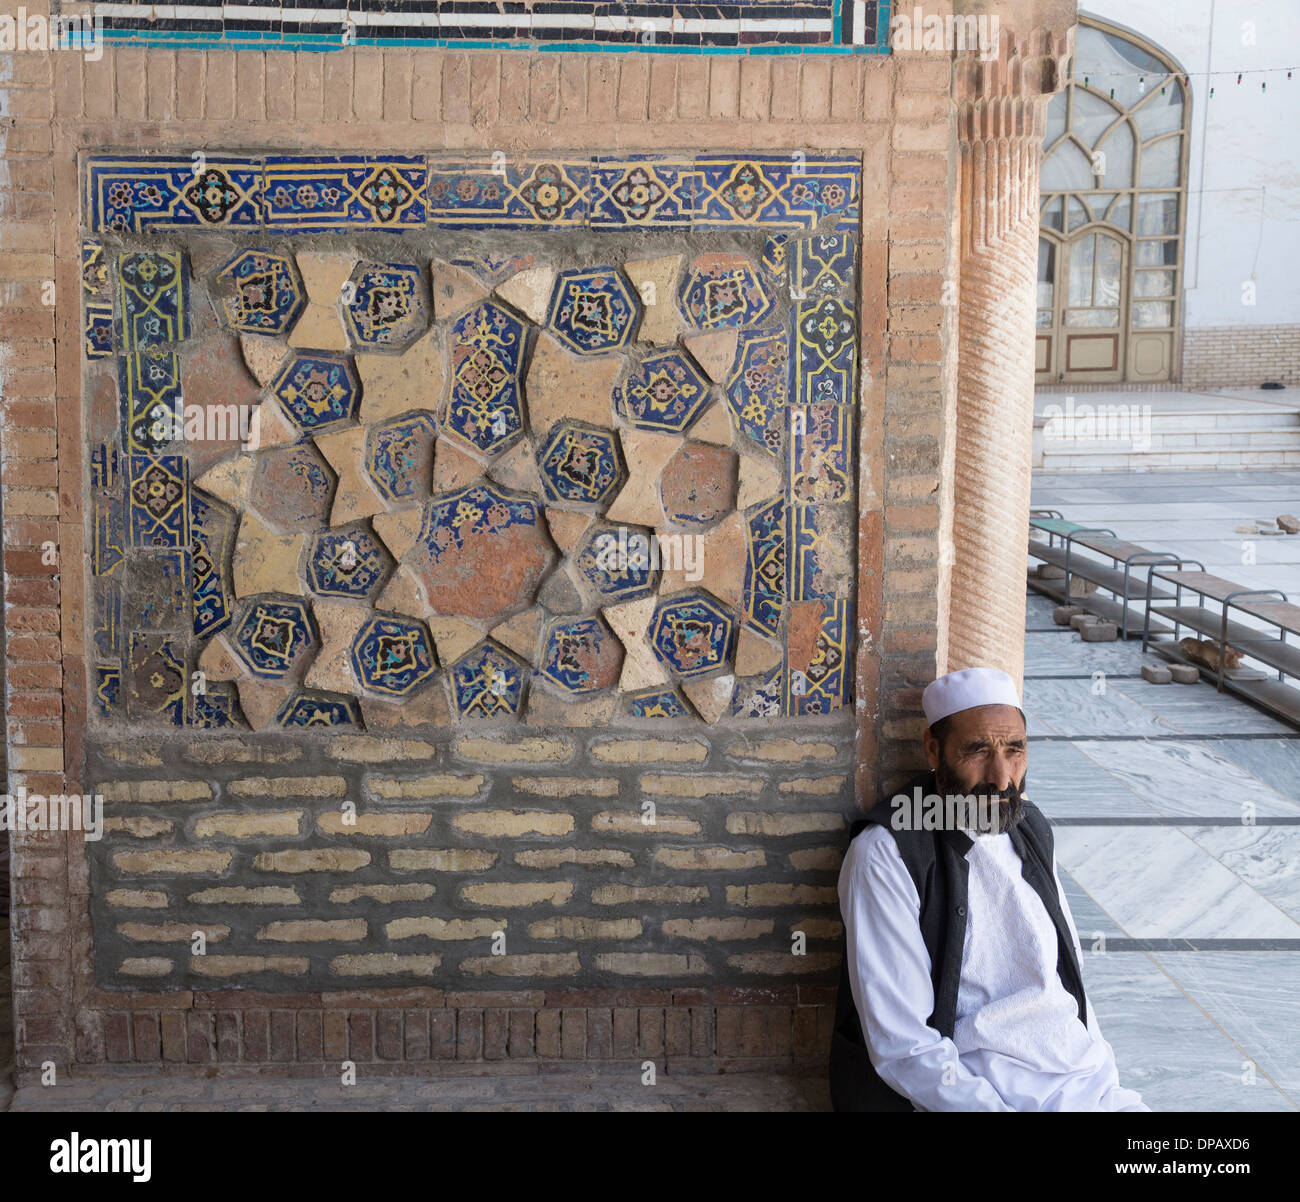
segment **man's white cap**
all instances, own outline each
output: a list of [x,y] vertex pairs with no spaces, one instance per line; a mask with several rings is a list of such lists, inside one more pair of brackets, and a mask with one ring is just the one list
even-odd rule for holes
[[998,669],[978,667],[955,671],[940,677],[926,687],[922,695],[922,704],[928,725],[932,725],[944,718],[964,710],[978,706],[1000,704],[1021,708],[1021,702],[1014,682],[1008,674]]

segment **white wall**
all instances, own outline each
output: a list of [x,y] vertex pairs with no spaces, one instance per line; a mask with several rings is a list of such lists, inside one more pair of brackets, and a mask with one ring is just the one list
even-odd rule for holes
[[[1185,327],[1300,324],[1300,4],[1295,0],[1084,0],[1079,14],[1091,15],[1141,35],[1177,60],[1191,76],[1191,131],[1185,247]],[[1205,72],[1239,71],[1254,68],[1297,68],[1289,82],[1284,71],[1263,76],[1246,75],[1239,86],[1234,75],[1216,75],[1207,81]],[[1243,283],[1254,280],[1256,305],[1242,304]],[[1254,45],[1248,42],[1248,22],[1254,25]],[[1267,92],[1260,92],[1260,80],[1267,79]]]

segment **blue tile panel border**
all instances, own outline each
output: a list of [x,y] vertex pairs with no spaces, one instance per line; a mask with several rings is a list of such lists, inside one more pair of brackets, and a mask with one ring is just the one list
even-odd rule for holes
[[860,202],[861,159],[854,155],[797,151],[787,155],[629,156],[625,158],[532,155],[503,164],[489,155],[452,159],[442,155],[205,155],[194,159],[163,156],[96,154],[82,160],[82,215],[84,228],[97,234],[213,228],[281,233],[365,232],[443,227],[496,229],[573,228],[706,232],[742,228],[808,233],[832,215],[841,231],[856,231]]
[[332,0],[312,8],[250,0],[163,7],[136,0],[96,4],[106,41],[182,47],[329,50],[355,46],[438,46],[456,48],[503,48],[540,51],[656,52],[718,54],[888,53],[891,0],[805,0],[784,4],[747,0],[721,4],[683,5],[662,2],[624,3],[614,0],[542,0],[527,5],[516,0],[408,0],[396,6],[383,0]]

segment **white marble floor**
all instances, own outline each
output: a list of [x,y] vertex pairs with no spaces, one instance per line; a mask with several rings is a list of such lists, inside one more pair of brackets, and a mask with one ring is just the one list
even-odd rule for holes
[[[1141,643],[1084,644],[1077,633],[1051,622],[1051,601],[1029,594],[1024,702],[1030,726],[1028,794],[1054,822],[1058,864],[1085,954],[1084,979],[1102,1032],[1114,1047],[1122,1078],[1157,1111],[1300,1110],[1300,1048],[1296,998],[1300,996],[1300,731],[1207,684],[1156,686],[1141,679]],[[1035,504],[1052,504],[1070,518],[1114,526],[1126,500],[1109,495],[1113,476],[1083,504],[1066,495],[1091,490],[1075,476],[1050,491],[1035,478]],[[1163,498],[1152,508],[1182,515],[1198,502]],[[1291,500],[1270,500],[1279,513],[1300,506],[1299,472]],[[1242,502],[1244,512],[1271,513],[1257,495]],[[1152,546],[1152,528],[1121,531]],[[1201,501],[1221,495],[1203,485],[1194,490]],[[1142,520],[1165,529],[1155,514]],[[1300,553],[1295,594],[1300,598]]]

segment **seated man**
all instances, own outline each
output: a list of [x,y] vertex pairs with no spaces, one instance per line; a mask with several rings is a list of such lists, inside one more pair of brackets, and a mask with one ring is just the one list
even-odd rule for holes
[[836,1110],[1007,1111],[1147,1111],[1138,1094],[1120,1086],[1114,1056],[1083,993],[1080,944],[1056,870],[1051,829],[1042,812],[1023,796],[1027,756],[1026,725],[1014,681],[1002,671],[977,667],[944,675],[924,689],[925,749],[931,768],[856,822],[838,882],[847,945],[831,1053],[831,1091]]

